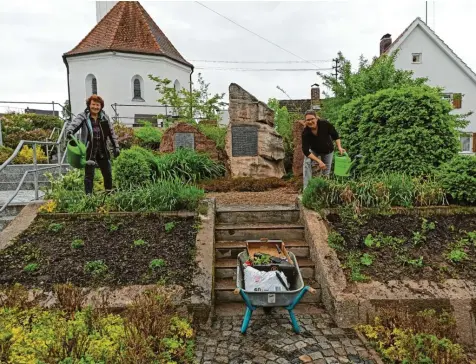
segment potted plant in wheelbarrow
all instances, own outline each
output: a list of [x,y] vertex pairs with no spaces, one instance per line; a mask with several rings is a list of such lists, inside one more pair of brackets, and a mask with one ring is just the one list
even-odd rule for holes
[[288,252],[282,240],[274,240],[262,239],[247,241],[247,250],[239,254],[237,260],[237,287],[233,293],[241,295],[247,307],[241,330],[245,334],[253,311],[262,306],[266,313],[274,307],[283,307],[288,310],[293,328],[296,333],[300,333],[300,328],[293,311],[294,308],[308,290],[313,294],[317,291],[312,288],[304,285],[302,277],[296,258],[292,252]]

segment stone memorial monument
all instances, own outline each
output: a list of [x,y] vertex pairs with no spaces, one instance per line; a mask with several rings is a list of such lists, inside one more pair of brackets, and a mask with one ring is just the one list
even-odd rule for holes
[[173,152],[179,148],[187,148],[196,150],[198,152],[203,152],[208,153],[213,160],[218,160],[219,158],[215,142],[207,137],[202,133],[199,130],[196,126],[185,122],[179,122],[168,128],[165,132],[162,138],[159,151],[165,153],[169,153]]
[[227,132],[225,149],[228,157],[230,173],[232,177],[250,177],[259,178],[274,177],[281,178],[285,175],[284,161],[285,155],[282,137],[276,131],[274,127],[274,112],[264,103],[260,101],[237,84],[231,84],[229,88],[229,113],[230,121]]

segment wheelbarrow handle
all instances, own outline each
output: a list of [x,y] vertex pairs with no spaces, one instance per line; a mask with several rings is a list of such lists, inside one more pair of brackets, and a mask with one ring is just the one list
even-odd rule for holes
[[239,295],[240,293],[240,288],[235,288],[234,292],[233,290],[234,295]]
[[314,295],[314,294],[318,294],[317,293],[316,289],[315,289],[311,287],[309,287],[308,290],[308,292]]

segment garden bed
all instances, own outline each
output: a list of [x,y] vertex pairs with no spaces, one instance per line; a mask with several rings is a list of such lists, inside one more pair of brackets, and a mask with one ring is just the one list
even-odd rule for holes
[[370,214],[359,217],[346,217],[334,212],[326,216],[330,226],[329,245],[334,248],[341,263],[344,267],[348,281],[361,281],[376,280],[382,282],[401,279],[441,281],[448,279],[459,279],[476,281],[476,213],[465,213],[445,214],[429,213],[424,216],[412,214],[394,213],[386,215]]
[[114,287],[154,284],[160,282],[190,287],[195,268],[195,244],[197,233],[197,222],[195,217],[164,216],[157,214],[130,214],[122,215],[62,216],[50,217],[40,216],[20,235],[12,245],[0,252],[0,284],[8,285],[19,283],[29,288],[37,287],[49,290],[54,284],[68,282],[81,287],[103,286]]
[[301,210],[306,239],[309,243],[312,258],[316,263],[316,277],[320,283],[323,303],[333,317],[339,327],[348,328],[356,325],[373,323],[373,319],[386,309],[402,310],[413,314],[426,309],[434,309],[437,313],[446,311],[454,318],[460,343],[471,345],[476,344],[476,325],[473,320],[476,315],[476,284],[471,271],[474,266],[474,244],[472,232],[476,227],[475,208],[447,207],[431,207],[433,208],[394,209],[376,215],[374,210],[361,209],[359,216],[340,210],[341,217],[336,217],[336,209],[318,213],[305,208]]

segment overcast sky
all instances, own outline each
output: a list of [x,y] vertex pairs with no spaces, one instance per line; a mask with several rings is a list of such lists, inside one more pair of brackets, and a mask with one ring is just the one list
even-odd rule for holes
[[[283,64],[274,63],[238,64],[199,63],[194,60],[259,61],[302,61],[296,57],[263,40],[194,2],[141,1],[141,3],[183,56],[197,67],[220,68],[330,68],[337,52],[342,51],[346,57],[356,62],[361,54],[369,59],[378,54],[380,37],[389,32],[395,39],[418,15],[425,21],[425,1],[354,1],[280,2],[203,2],[209,7],[304,59],[319,62]],[[95,1],[10,1],[0,0],[0,100],[56,101],[62,103],[67,97],[66,69],[61,56],[75,46],[96,25]],[[263,101],[271,97],[287,98],[276,86],[280,86],[293,98],[310,98],[310,85],[318,81],[315,70],[296,72],[272,71],[248,72],[228,70],[197,69],[209,83],[211,92],[226,92],[231,81],[239,84]],[[476,15],[476,2],[452,0],[444,2],[428,1],[428,24],[472,69],[476,70],[476,49],[472,37]]]

